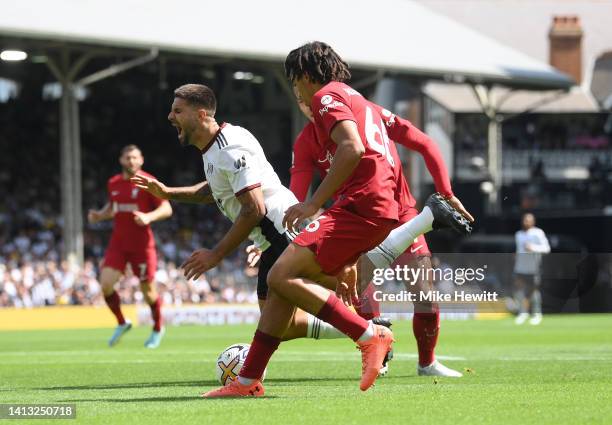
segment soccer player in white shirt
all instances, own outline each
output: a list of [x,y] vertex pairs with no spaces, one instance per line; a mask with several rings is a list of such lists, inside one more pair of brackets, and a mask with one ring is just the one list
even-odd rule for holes
[[540,269],[542,254],[550,253],[550,246],[547,238],[543,230],[535,226],[535,218],[533,214],[529,213],[523,215],[522,220],[522,230],[517,231],[515,235],[516,253],[514,271],[515,299],[518,305],[518,314],[515,320],[515,324],[523,324],[529,317],[527,306],[528,303],[532,314],[529,323],[536,326],[542,322],[542,305],[541,294],[539,288],[541,279],[540,274]]
[[[218,124],[215,118],[216,100],[213,91],[205,85],[188,84],[175,89],[175,98],[168,119],[177,128],[179,141],[183,145],[193,145],[201,150],[207,180],[191,187],[169,187],[154,179],[139,175],[131,180],[138,187],[144,189],[161,198],[178,201],[201,203],[216,203],[219,208],[234,224],[213,249],[197,249],[182,266],[188,279],[196,279],[204,272],[214,267],[226,256],[248,238],[262,251],[258,281],[258,293],[261,309],[264,304],[268,289],[266,279],[268,271],[295,235],[284,227],[282,223],[286,210],[298,203],[292,192],[283,186],[266,158],[258,141],[246,129],[228,124]],[[394,257],[383,259],[390,263],[413,242],[415,237],[434,228],[457,226],[470,228],[457,211],[433,195],[428,202],[427,212],[393,230],[388,238],[385,252]],[[312,335],[310,315],[298,309],[282,338],[284,340],[308,336],[316,339],[325,334],[329,337],[345,337],[342,333],[336,330],[327,323],[318,321],[316,335]],[[338,281],[334,276],[322,276],[319,283],[330,289],[335,289]],[[379,257],[373,249],[372,256]]]

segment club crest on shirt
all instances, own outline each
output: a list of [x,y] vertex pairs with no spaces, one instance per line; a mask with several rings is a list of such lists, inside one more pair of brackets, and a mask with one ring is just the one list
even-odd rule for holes
[[132,199],[136,199],[138,194],[139,190],[138,188],[133,188],[132,191],[131,195]]
[[234,165],[237,170],[239,170],[242,168],[246,167],[246,159],[244,155],[241,158],[237,159],[234,161]]

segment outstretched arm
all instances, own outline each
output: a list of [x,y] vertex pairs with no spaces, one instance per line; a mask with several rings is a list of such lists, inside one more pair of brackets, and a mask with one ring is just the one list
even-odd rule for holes
[[151,223],[169,218],[172,214],[172,207],[168,201],[163,201],[157,208],[151,211],[147,212],[135,211],[133,212],[134,220],[138,225],[143,226],[149,225]]
[[446,198],[450,204],[469,220],[473,222],[474,218],[465,208],[457,197],[453,193],[447,168],[437,144],[426,134],[417,128],[408,121],[391,114],[384,115],[385,117],[388,134],[392,140],[410,149],[418,152],[424,159],[427,167],[434,181],[436,191]]
[[236,197],[241,205],[240,213],[229,230],[212,250],[202,249],[196,250],[182,266],[184,270],[184,274],[187,279],[196,279],[200,277],[202,273],[213,268],[225,257],[237,248],[243,241],[247,239],[252,230],[258,225],[265,215],[266,209],[263,194],[261,187],[256,187]]
[[205,204],[215,202],[208,184],[205,180],[193,186],[181,187],[169,187],[157,180],[143,175],[138,174],[130,179],[137,187],[145,190],[157,197],[162,199],[190,203],[201,203]]
[[87,216],[89,224],[94,224],[103,221],[112,219],[114,215],[111,204],[112,203],[108,202],[99,210],[90,209]]

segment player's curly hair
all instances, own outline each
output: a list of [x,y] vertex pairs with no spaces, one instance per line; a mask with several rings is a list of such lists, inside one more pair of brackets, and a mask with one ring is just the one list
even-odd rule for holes
[[339,55],[326,43],[318,41],[314,41],[306,44],[290,52],[285,61],[285,72],[288,79],[293,82],[307,75],[311,81],[322,84],[326,84],[332,81],[346,82],[352,77],[347,63],[341,59]]
[[217,105],[216,97],[212,89],[205,85],[201,84],[185,84],[174,90],[174,97],[185,100],[193,105],[205,109],[209,115],[214,116],[216,111]]

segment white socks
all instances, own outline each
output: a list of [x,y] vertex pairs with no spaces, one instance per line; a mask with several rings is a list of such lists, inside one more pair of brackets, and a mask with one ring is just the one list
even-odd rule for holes
[[432,230],[432,226],[434,219],[431,209],[427,206],[423,208],[422,212],[412,219],[391,231],[385,240],[379,245],[367,253],[366,255],[376,268],[388,268],[408,247],[414,243],[417,237]]
[[368,327],[358,340],[358,342],[364,342],[368,340],[374,336],[375,335],[374,326],[373,324],[370,320],[369,323]]
[[335,328],[331,325],[310,314],[307,314],[307,318],[308,324],[307,333],[306,337],[316,339],[331,339],[344,338],[347,336]]

